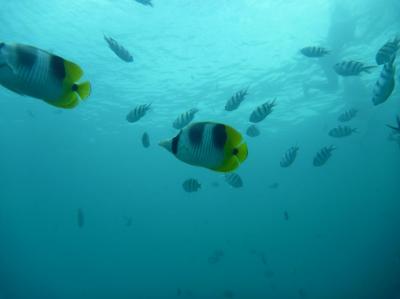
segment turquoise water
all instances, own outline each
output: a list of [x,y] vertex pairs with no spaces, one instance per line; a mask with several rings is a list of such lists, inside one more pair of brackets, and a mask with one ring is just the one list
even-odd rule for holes
[[[128,0],[34,0],[0,0],[0,40],[33,45],[74,61],[82,67],[93,88],[90,98],[73,110],[59,110],[36,99],[20,96],[0,87],[0,299],[129,298],[371,298],[400,299],[400,186],[399,181],[400,147],[388,138],[390,131],[385,124],[395,124],[395,116],[400,114],[398,87],[387,102],[377,107],[371,105],[372,91],[381,69],[355,78],[338,78],[330,66],[342,59],[355,59],[374,65],[377,50],[400,31],[400,2],[396,0],[375,1],[281,0],[225,0],[215,1],[153,0],[153,8]],[[277,97],[277,107],[259,126],[262,134],[256,138],[246,137],[250,155],[237,172],[243,178],[244,188],[229,188],[221,174],[183,164],[157,145],[159,141],[176,135],[171,123],[179,114],[194,107],[200,109],[195,119],[199,121],[211,120],[229,124],[244,133],[249,124],[248,117],[254,106]],[[332,139],[327,132],[336,125],[339,113],[354,107],[360,111],[351,124],[359,132],[345,139]],[[103,33],[112,36],[131,51],[135,62],[128,64],[117,58],[105,44]],[[322,60],[311,60],[299,54],[299,48],[321,44],[333,52]],[[153,109],[139,122],[130,125],[124,118],[136,104],[152,103]],[[250,93],[238,110],[227,112],[223,107],[234,92],[247,87]],[[312,160],[318,149],[333,144],[338,148],[322,168],[313,167]],[[298,158],[289,169],[280,168],[279,163],[286,150],[295,144],[300,147]],[[184,193],[181,182],[193,176],[203,185],[198,193]],[[151,148],[143,149],[140,139],[145,130],[150,136]],[[78,225],[78,210],[84,215],[83,224]],[[217,250],[219,259],[212,259]]]

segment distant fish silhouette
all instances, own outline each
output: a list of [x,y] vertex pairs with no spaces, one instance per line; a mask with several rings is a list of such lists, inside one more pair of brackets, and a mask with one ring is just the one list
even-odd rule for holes
[[287,222],[289,219],[289,215],[287,211],[284,212],[284,217]]
[[77,212],[77,223],[79,228],[83,228],[85,224],[85,218],[83,210],[80,207]]
[[277,182],[270,184],[269,187],[271,189],[275,189],[279,188],[280,184]]

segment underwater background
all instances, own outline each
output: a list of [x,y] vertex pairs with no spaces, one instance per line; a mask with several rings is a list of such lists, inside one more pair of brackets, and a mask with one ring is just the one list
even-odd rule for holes
[[[12,0],[0,0],[0,40],[33,45],[79,63],[92,85],[91,97],[73,110],[60,110],[37,99],[21,96],[0,87],[0,299],[131,298],[371,298],[400,299],[400,141],[389,140],[390,130],[385,124],[393,124],[400,111],[400,91],[397,87],[386,103],[376,107],[371,104],[372,90],[381,70],[357,77],[339,78],[330,67],[341,59],[352,58],[375,64],[375,54],[384,43],[400,33],[400,1],[273,0],[153,0],[153,8],[131,0]],[[236,172],[243,178],[243,188],[231,188],[221,174],[182,163],[156,144],[177,134],[171,123],[179,114],[194,107],[199,109],[195,121],[215,121],[229,124],[243,133],[249,148],[249,156]],[[244,134],[249,124],[248,117],[254,107],[275,98],[277,104],[272,114],[259,125],[261,135],[252,139]],[[351,107],[360,111],[351,124],[358,132],[348,138],[334,139],[327,134],[336,125],[339,114]],[[135,62],[128,64],[112,53],[103,39],[104,34],[112,36],[131,51]],[[298,53],[300,49],[310,45],[324,45],[332,53],[322,60],[310,60]],[[127,123],[125,116],[135,105],[152,103],[152,109],[137,123]],[[248,96],[239,109],[229,112],[224,110],[225,103],[234,93],[248,87]],[[311,163],[317,151],[330,144],[337,148],[325,166],[317,168]],[[300,148],[297,160],[289,169],[278,165],[286,150],[295,144]],[[188,178],[196,178],[202,185],[198,192],[186,193],[181,184]],[[143,148],[140,138],[145,131],[150,135],[150,148]]]

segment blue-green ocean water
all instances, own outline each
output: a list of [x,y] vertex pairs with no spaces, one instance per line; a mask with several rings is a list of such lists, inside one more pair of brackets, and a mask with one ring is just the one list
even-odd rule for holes
[[[400,32],[400,2],[396,0],[371,1],[294,0],[153,0],[153,8],[128,0],[0,0],[0,40],[33,45],[74,61],[82,67],[93,88],[91,97],[75,109],[61,111],[36,99],[20,96],[0,87],[0,299],[41,299],[216,298],[316,298],[400,299],[400,147],[388,138],[390,131],[385,125],[395,123],[395,116],[400,113],[400,93],[398,87],[387,102],[375,108],[371,103],[372,91],[380,70],[355,78],[340,79],[332,72],[331,64],[342,59],[356,59],[371,64],[379,47]],[[247,138],[250,156],[237,172],[243,178],[244,188],[229,188],[221,174],[183,164],[157,145],[158,141],[177,134],[171,125],[178,114],[193,107],[200,109],[195,120],[211,120],[229,124],[245,133],[249,115],[256,105],[277,97],[277,107],[260,126],[261,134],[258,138]],[[352,124],[359,132],[348,138],[333,140],[328,134],[342,111],[354,107],[361,111]],[[103,33],[112,36],[132,52],[135,61],[130,65],[118,59],[105,44]],[[333,52],[320,62],[300,55],[298,49],[311,45],[323,45]],[[223,107],[233,93],[247,86],[250,94],[237,111],[227,112]],[[334,144],[338,148],[324,167],[317,168],[312,165],[313,156],[321,147]],[[136,104],[151,103],[153,108],[140,122],[131,125],[124,118]],[[298,158],[291,168],[283,169],[278,165],[282,156],[292,144],[300,147]],[[199,192],[191,194],[183,192],[182,182],[191,176],[203,184]],[[139,140],[144,130],[150,134],[151,148],[144,149]],[[84,226],[79,228],[77,221],[78,209],[84,214]],[[224,253],[217,262],[211,262],[215,250]],[[279,182],[278,189],[269,187]]]

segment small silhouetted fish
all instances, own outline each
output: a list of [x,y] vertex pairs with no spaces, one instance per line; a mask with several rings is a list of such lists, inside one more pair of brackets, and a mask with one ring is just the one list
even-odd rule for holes
[[338,126],[338,127],[331,129],[328,134],[329,134],[329,136],[336,138],[340,138],[347,137],[351,135],[356,132],[357,132],[357,129],[349,127],[350,126]]
[[111,50],[122,60],[126,62],[133,62],[133,58],[129,51],[126,49],[121,45],[114,39],[105,35],[104,34],[104,38],[108,45]]
[[359,111],[353,108],[344,112],[338,117],[338,121],[343,122],[347,122],[351,120],[357,115],[358,112]]
[[137,2],[146,6],[148,6],[153,7],[152,0],[134,0]]
[[132,224],[132,217],[125,217],[124,219],[125,225],[126,227],[130,227]]
[[151,104],[143,104],[137,106],[128,113],[126,117],[126,120],[131,123],[137,122],[139,120],[150,110]]
[[178,287],[176,294],[177,297],[180,297],[182,294],[182,290],[179,288]]
[[228,100],[225,106],[225,110],[228,111],[232,111],[238,109],[240,105],[243,101],[248,93],[247,92],[248,89],[244,89],[239,91]]
[[189,124],[194,119],[195,115],[199,110],[195,108],[193,108],[181,114],[177,117],[173,123],[173,126],[174,128],[179,130],[183,128]]
[[214,251],[214,255],[218,257],[223,257],[225,254],[223,250],[219,249],[218,249]]
[[215,181],[211,183],[212,187],[216,188],[220,186],[220,183],[216,181]]
[[289,215],[287,211],[285,211],[284,214],[284,218],[287,222],[289,219]]
[[212,255],[211,254],[208,258],[208,262],[211,264],[215,264],[219,262],[224,255],[224,251],[222,250],[215,250]]
[[393,130],[394,133],[396,134],[400,134],[400,116],[396,116],[396,122],[397,122],[396,126],[388,125],[386,126]]
[[79,228],[83,228],[85,223],[85,218],[83,210],[80,207],[77,212],[77,223]]
[[261,122],[263,120],[273,111],[273,109],[276,105],[275,101],[277,100],[275,98],[273,101],[269,101],[255,108],[252,112],[249,119],[250,122],[255,123]]
[[214,256],[210,256],[209,258],[208,256],[208,260],[209,264],[214,264],[218,263],[219,259],[218,257]]
[[328,50],[322,47],[313,46],[309,46],[309,47],[302,48],[300,51],[304,56],[312,58],[320,58],[325,56],[330,53]]
[[229,173],[225,174],[225,181],[231,186],[235,188],[239,188],[243,187],[243,181],[239,175],[235,173]]
[[332,150],[333,151],[337,149],[332,145],[328,147],[323,147],[315,156],[313,161],[313,165],[316,167],[318,167],[322,166],[328,161],[332,154]]
[[294,146],[290,148],[289,148],[285,154],[282,158],[280,162],[280,166],[284,168],[286,168],[292,165],[295,160],[296,159],[299,148],[298,146]]
[[391,61],[385,64],[382,70],[379,78],[374,87],[373,92],[373,96],[372,101],[375,106],[383,103],[389,98],[392,93],[394,89],[395,83],[395,74],[394,57]]
[[371,73],[372,68],[373,69],[377,67],[375,66],[368,66],[361,62],[355,61],[349,60],[351,61],[343,61],[334,65],[333,68],[336,73],[341,76],[346,77],[353,76],[357,76],[361,74],[362,72]]
[[400,37],[399,39],[398,37],[393,40],[386,42],[378,51],[376,55],[376,61],[378,65],[380,65],[388,63],[396,56],[397,52],[400,48]]
[[247,136],[252,137],[256,137],[260,135],[260,130],[253,124],[254,125],[250,125],[247,129],[246,132]]
[[226,290],[225,292],[224,290],[223,297],[226,298],[230,299],[234,298],[234,293],[232,291],[228,290]]
[[196,192],[201,188],[201,184],[195,179],[191,178],[192,179],[188,179],[183,182],[182,186],[185,192],[192,193],[192,192]]
[[307,294],[305,290],[301,288],[301,289],[298,290],[298,293],[299,297],[305,299],[303,298],[307,298]]
[[280,184],[277,182],[270,184],[269,187],[271,189],[277,189],[278,188]]
[[267,278],[272,278],[275,274],[272,270],[268,269],[264,271],[264,276]]
[[144,132],[141,139],[143,147],[146,148],[148,148],[150,145],[150,138],[147,132]]
[[27,115],[32,118],[35,118],[36,117],[34,113],[33,114],[32,110],[28,109],[30,110],[27,110]]

